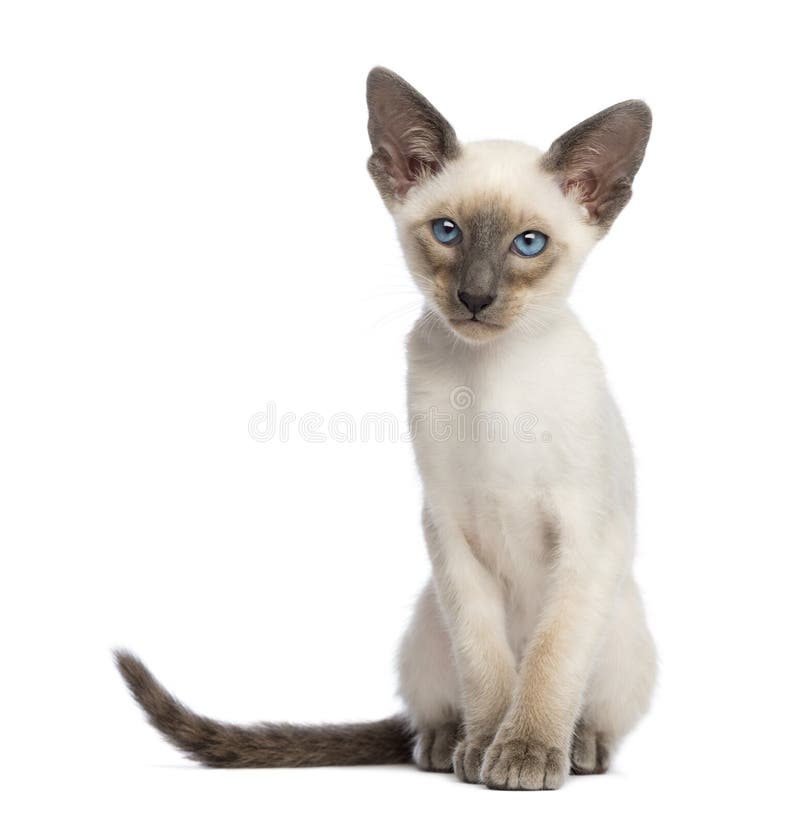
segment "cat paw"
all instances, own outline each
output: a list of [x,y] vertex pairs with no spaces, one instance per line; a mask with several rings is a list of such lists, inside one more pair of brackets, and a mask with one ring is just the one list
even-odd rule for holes
[[608,770],[610,762],[611,746],[609,739],[603,734],[597,731],[581,721],[576,728],[573,738],[571,753],[571,772],[576,775],[603,774]]
[[485,739],[464,738],[456,745],[453,755],[453,770],[460,781],[471,783],[481,783],[481,768],[485,752],[491,740]]
[[424,771],[439,772],[453,772],[453,753],[457,742],[458,728],[458,723],[448,723],[437,727],[421,729],[416,737],[413,756],[417,766]]
[[481,778],[488,788],[500,790],[550,790],[560,788],[564,783],[567,773],[568,763],[566,753],[560,749],[521,739],[502,739],[498,738],[491,745],[487,751],[482,765]]

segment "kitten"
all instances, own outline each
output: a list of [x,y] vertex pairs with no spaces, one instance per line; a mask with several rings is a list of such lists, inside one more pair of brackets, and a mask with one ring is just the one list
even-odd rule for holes
[[[378,67],[368,77],[369,134],[373,150],[367,166],[394,220],[410,271],[427,304],[408,341],[408,402],[417,461],[424,484],[423,526],[434,574],[420,597],[399,653],[399,688],[407,710],[404,716],[374,723],[318,727],[270,724],[248,727],[228,725],[197,716],[172,698],[133,655],[117,652],[118,667],[155,727],[186,754],[210,766],[300,766],[415,761],[422,770],[454,771],[460,779],[498,789],[555,789],[568,774],[605,773],[614,749],[649,707],[657,661],[631,568],[634,545],[634,490],[632,457],[624,426],[607,388],[594,345],[565,302],[583,260],[629,200],[632,180],[642,161],[650,130],[651,112],[642,101],[628,101],[606,109],[565,133],[544,153],[519,143],[492,141],[460,145],[451,126],[428,101],[396,74]],[[431,410],[449,411],[461,424],[445,438],[424,424]],[[497,439],[480,427],[489,421],[537,423]]]

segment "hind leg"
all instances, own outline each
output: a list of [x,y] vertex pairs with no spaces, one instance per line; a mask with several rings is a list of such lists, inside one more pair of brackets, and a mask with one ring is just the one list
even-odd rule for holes
[[420,595],[409,627],[401,643],[398,659],[399,673],[399,693],[405,702],[416,733],[414,760],[421,769],[429,771],[452,771],[452,755],[458,738],[460,717],[458,684],[450,640],[445,627],[433,585],[429,582]]
[[574,774],[598,774],[607,772],[614,751],[621,740],[635,725],[649,707],[656,676],[656,654],[653,640],[647,627],[639,591],[633,580],[629,579],[622,588],[618,608],[589,683],[581,716],[573,735],[571,754],[571,769]]

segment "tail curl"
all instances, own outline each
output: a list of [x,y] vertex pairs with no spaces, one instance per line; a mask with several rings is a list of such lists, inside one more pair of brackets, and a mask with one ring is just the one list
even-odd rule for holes
[[133,697],[145,712],[150,723],[171,743],[191,758],[209,767],[231,767],[248,768],[370,765],[407,763],[412,759],[413,736],[407,721],[399,717],[364,723],[328,725],[297,725],[282,723],[263,723],[245,726],[220,722],[197,714],[182,704],[163,687],[141,661],[129,652],[119,650],[114,652],[117,666]]

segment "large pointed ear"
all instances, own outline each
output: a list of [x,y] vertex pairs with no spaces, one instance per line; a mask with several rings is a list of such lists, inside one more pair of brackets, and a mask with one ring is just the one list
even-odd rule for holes
[[576,199],[587,210],[589,221],[606,230],[631,198],[633,179],[642,162],[650,133],[652,118],[649,107],[641,100],[631,100],[609,107],[571,129],[555,141],[542,159],[543,168],[555,174],[564,193]]
[[369,113],[368,130],[373,152],[368,162],[368,169],[387,205],[403,200],[410,189],[422,180],[439,172],[445,163],[459,155],[459,146],[454,130],[443,116],[420,94],[402,78],[385,68],[376,67],[369,74],[367,80],[367,100]]

